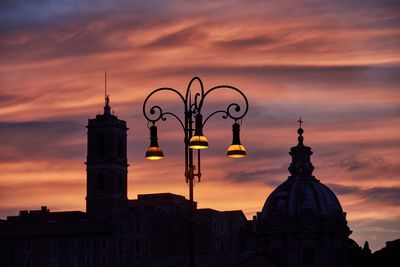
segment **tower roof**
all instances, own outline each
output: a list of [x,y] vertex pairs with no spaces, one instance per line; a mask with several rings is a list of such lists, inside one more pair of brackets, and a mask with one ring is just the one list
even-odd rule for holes
[[88,128],[92,128],[101,127],[99,128],[108,127],[115,127],[120,128],[125,130],[129,130],[128,129],[126,125],[126,121],[120,119],[115,115],[111,113],[110,100],[109,95],[105,95],[105,99],[104,112],[101,114],[96,115],[96,118],[88,120]]

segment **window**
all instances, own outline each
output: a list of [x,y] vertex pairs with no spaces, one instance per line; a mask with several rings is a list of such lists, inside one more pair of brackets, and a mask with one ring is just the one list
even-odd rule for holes
[[122,139],[119,139],[118,142],[118,151],[119,157],[120,157],[122,158],[124,153],[123,152],[123,146]]
[[58,267],[58,259],[55,257],[51,257],[50,260],[50,267]]
[[138,222],[138,224],[136,224],[136,234],[140,234],[141,232],[141,226]]
[[236,251],[240,250],[240,244],[239,243],[235,243],[235,249]]
[[119,241],[118,239],[118,258],[123,258],[124,252],[124,240],[120,239]]
[[85,267],[92,267],[92,257],[90,256],[86,256],[85,259]]
[[77,267],[77,257],[75,256],[71,256],[70,259],[70,267]]
[[119,174],[118,177],[118,190],[121,191],[123,190],[123,178],[122,174]]
[[70,249],[74,251],[76,251],[78,248],[78,243],[76,239],[71,239],[70,242]]
[[98,137],[97,142],[97,152],[98,156],[104,156],[105,154],[105,146],[104,137]]
[[32,241],[25,241],[25,252],[27,253],[31,253],[32,251]]
[[50,243],[50,251],[53,252],[57,252],[58,247],[58,243],[57,240],[51,240]]
[[86,240],[85,241],[85,249],[89,251],[91,251],[93,247],[93,245],[92,240],[88,239]]
[[135,253],[137,258],[139,258],[141,255],[141,242],[140,240],[136,240],[135,245]]
[[312,249],[307,248],[303,250],[303,264],[308,265],[313,265],[314,263],[314,253]]
[[104,190],[105,186],[105,182],[104,175],[103,173],[98,173],[97,178],[97,183],[96,181],[97,189],[100,190]]
[[107,249],[108,247],[108,240],[106,239],[101,239],[101,249]]
[[25,259],[25,267],[32,267],[32,261],[29,257],[28,259]]
[[102,255],[100,259],[100,263],[102,264],[106,264],[108,260],[108,257],[106,255]]
[[214,252],[218,252],[217,249],[218,249],[217,246],[217,240],[213,240],[213,250]]
[[151,256],[155,251],[155,240],[150,240],[149,243],[149,252]]
[[4,253],[8,254],[9,252],[9,243],[8,242],[4,242],[2,248]]

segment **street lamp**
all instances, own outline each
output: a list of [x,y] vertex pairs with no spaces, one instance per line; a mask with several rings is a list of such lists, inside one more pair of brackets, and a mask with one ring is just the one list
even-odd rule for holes
[[[158,143],[156,122],[160,120],[165,121],[168,115],[178,120],[184,132],[185,156],[185,179],[189,186],[190,219],[189,222],[189,263],[191,267],[194,267],[194,205],[193,188],[196,176],[199,183],[201,178],[200,150],[208,148],[208,141],[203,133],[203,129],[208,120],[213,116],[217,114],[222,114],[223,119],[229,118],[233,120],[232,131],[233,134],[232,143],[229,147],[227,153],[228,157],[235,158],[242,158],[246,156],[245,148],[240,141],[240,124],[248,109],[248,102],[247,98],[239,89],[232,86],[222,85],[210,88],[205,92],[203,84],[199,77],[193,77],[189,83],[184,97],[177,89],[165,87],[156,89],[149,94],[145,100],[143,106],[143,112],[144,116],[148,121],[150,132],[150,145],[146,153],[146,159],[153,160],[158,160],[164,158],[164,154]],[[242,106],[236,103],[229,104],[226,108],[212,112],[203,122],[202,107],[207,96],[218,89],[225,90],[230,90],[238,93],[243,97],[244,103]],[[155,105],[148,109],[147,106],[148,100],[155,94],[161,91],[168,91],[176,94],[182,103],[184,108],[184,119],[179,116],[171,112],[165,111],[159,105]],[[192,85],[196,80],[200,86],[200,92],[195,93],[192,100]],[[195,172],[194,157],[193,149],[197,149],[197,172]],[[193,130],[193,121],[196,127]]]
[[150,132],[150,145],[147,151],[146,150],[145,158],[149,160],[158,160],[164,158],[164,155],[162,150],[158,144],[157,129],[158,128],[154,125],[153,124],[150,128],[149,126]]

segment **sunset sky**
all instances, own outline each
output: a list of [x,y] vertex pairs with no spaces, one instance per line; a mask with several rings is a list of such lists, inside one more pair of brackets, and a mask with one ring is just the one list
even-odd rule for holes
[[[227,159],[226,150],[231,141],[231,121],[214,116],[204,130],[211,147],[202,154],[202,182],[195,185],[195,198],[199,206],[223,210],[242,209],[249,219],[261,210],[267,197],[275,187],[287,178],[290,159],[289,148],[297,144],[297,119],[302,115],[305,143],[313,149],[314,175],[336,193],[347,215],[353,238],[361,245],[368,239],[373,250],[382,248],[386,241],[400,238],[400,7],[399,1],[348,0],[344,1],[303,0],[281,1],[195,1],[23,0],[6,0],[0,2],[0,166],[0,218],[17,214],[19,210],[34,209],[46,204],[51,210],[85,210],[86,176],[85,169],[87,120],[102,111],[104,104],[104,70],[108,75],[108,86],[113,112],[128,123],[129,197],[134,198],[143,193],[169,192],[187,196],[188,189],[183,176],[183,135],[178,125],[172,118],[159,124],[159,142],[166,156],[163,161],[149,162],[143,158],[149,142],[147,123],[142,114],[142,102],[150,92],[159,87],[174,87],[183,93],[192,76],[201,76],[206,88],[226,84],[238,87],[249,97],[250,109],[242,124],[241,137],[249,156],[241,160]],[[204,108],[206,114],[239,99],[234,93],[210,96]],[[183,112],[177,98],[165,93],[154,101],[174,111]]]

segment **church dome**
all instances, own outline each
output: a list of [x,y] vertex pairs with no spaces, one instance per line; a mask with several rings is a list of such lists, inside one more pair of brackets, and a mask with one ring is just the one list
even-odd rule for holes
[[295,229],[315,227],[319,229],[330,228],[348,230],[345,215],[336,196],[331,190],[312,175],[314,168],[310,160],[312,153],[311,148],[304,145],[303,130],[300,125],[298,132],[298,144],[294,147],[292,147],[289,153],[292,157],[292,161],[288,169],[291,175],[269,195],[259,216],[258,215],[261,228],[272,230],[297,228]]

